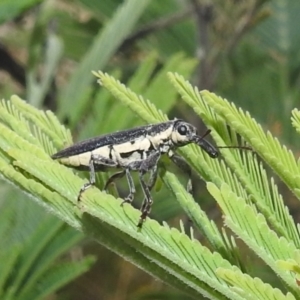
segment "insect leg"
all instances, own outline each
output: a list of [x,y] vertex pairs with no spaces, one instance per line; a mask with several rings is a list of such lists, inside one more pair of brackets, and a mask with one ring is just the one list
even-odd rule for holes
[[129,193],[128,195],[121,204],[122,206],[125,203],[131,203],[133,201],[134,195],[136,191],[134,184],[134,182],[129,169],[125,169],[125,171],[129,188]]
[[134,182],[129,169],[125,169],[112,175],[107,181],[105,185],[104,190],[106,190],[109,184],[113,182],[115,179],[120,178],[121,178],[126,174],[128,184],[129,188],[129,194],[124,200],[121,204],[122,207],[124,203],[130,203],[133,201],[136,190],[134,184]]
[[156,164],[151,171],[150,178],[148,184],[149,190],[153,190],[152,189],[154,186],[156,182],[158,174],[158,168]]
[[[150,178],[148,184],[149,191],[151,191],[154,186],[156,182],[158,173],[158,169],[157,164],[151,171]],[[145,208],[147,202],[145,197],[145,199],[144,199],[141,207],[141,211],[143,211]]]
[[[142,162],[139,169],[139,177],[140,181],[144,194],[145,198],[141,208],[142,214],[141,214],[139,222],[137,226],[141,228],[143,223],[148,215],[149,215],[153,201],[150,193],[150,189],[154,186],[157,175],[157,164],[159,159],[161,155],[159,151],[155,152]],[[147,185],[147,184],[144,179],[144,175],[149,171],[152,171],[152,177],[150,180],[150,185]]]
[[[130,203],[133,201],[135,192],[136,192],[133,180],[129,170],[127,169],[116,173],[111,176],[107,181],[105,185],[104,190],[108,189],[108,185],[112,183],[115,179],[120,178],[121,178],[126,174],[128,184],[130,191],[129,195],[127,196],[121,204],[122,205],[125,203]],[[154,186],[156,182],[158,173],[158,169],[156,165],[151,171],[150,178],[148,184],[147,184],[150,191],[151,191]],[[144,199],[141,210],[143,210],[145,206],[146,201]]]
[[114,174],[110,177],[109,178],[106,183],[104,187],[104,190],[107,190],[108,186],[118,178],[122,178],[125,174],[125,170],[123,170]]
[[[131,182],[132,178],[130,172],[131,170],[135,171],[139,171],[139,179],[141,184],[145,199],[141,209],[142,213],[139,222],[137,226],[141,228],[144,221],[150,212],[153,201],[151,197],[150,190],[154,185],[157,174],[156,176],[157,169],[156,171],[158,161],[161,155],[159,151],[156,151],[149,156],[145,159],[140,161],[134,161],[127,165],[126,172],[129,185],[132,195],[135,191],[133,181],[131,186]],[[152,175],[148,186],[143,177],[148,171],[152,171]]]
[[175,164],[185,173],[188,175],[187,191],[192,194],[192,190],[193,190],[191,177],[192,173],[191,169],[187,162],[182,157],[177,154],[176,154],[173,152],[169,153],[169,155],[170,158],[173,162]]
[[89,182],[85,183],[81,188],[78,195],[77,200],[79,203],[82,194],[83,192],[92,186],[95,185],[95,165],[103,165],[107,166],[112,167],[116,166],[116,162],[113,161],[113,160],[97,155],[95,155],[91,154],[89,165],[90,177]]
[[145,173],[141,172],[139,177],[140,181],[144,194],[145,198],[141,208],[142,213],[140,217],[140,219],[137,226],[140,228],[141,228],[143,223],[148,215],[150,213],[153,202],[150,192],[149,188],[144,180],[143,175],[144,177]]

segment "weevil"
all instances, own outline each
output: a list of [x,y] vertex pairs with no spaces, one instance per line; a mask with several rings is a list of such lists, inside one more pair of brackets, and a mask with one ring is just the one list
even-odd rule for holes
[[[153,201],[150,192],[156,182],[158,171],[158,163],[162,155],[168,155],[171,160],[189,176],[189,180],[188,189],[191,189],[191,168],[184,159],[175,152],[177,148],[193,143],[200,147],[212,158],[217,158],[219,154],[218,150],[204,138],[211,131],[209,130],[202,136],[198,135],[196,127],[180,119],[176,119],[156,124],[147,125],[92,138],[86,140],[75,144],[52,155],[52,158],[67,166],[80,170],[88,170],[90,174],[89,182],[85,183],[81,188],[78,195],[78,202],[84,191],[95,184],[95,172],[100,171],[104,172],[111,168],[119,169],[119,171],[111,176],[105,185],[104,189],[117,178],[120,178],[126,175],[129,188],[129,193],[122,203],[132,203],[136,191],[131,172],[136,170],[139,174],[139,179],[144,195],[144,199],[141,209],[141,215],[137,226],[140,228],[150,212]],[[144,178],[146,173],[151,173],[147,183]]]

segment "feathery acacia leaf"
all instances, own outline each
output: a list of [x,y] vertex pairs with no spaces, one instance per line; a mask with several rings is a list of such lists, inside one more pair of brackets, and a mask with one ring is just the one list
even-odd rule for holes
[[245,299],[253,300],[257,299],[274,300],[272,299],[281,300],[297,300],[290,292],[285,295],[278,289],[274,288],[270,285],[265,283],[258,278],[251,278],[249,275],[241,273],[241,271],[234,267],[231,270],[220,268],[217,270],[217,274],[222,278],[232,285],[235,291],[236,291]]
[[[22,115],[22,104],[12,104],[7,101],[2,105],[4,113],[0,112],[1,127],[4,129],[0,136],[0,171],[5,178],[19,187],[56,215],[72,226],[83,231],[114,251],[119,253],[151,274],[181,289],[196,298],[201,294],[211,299],[243,299],[248,295],[247,286],[254,285],[256,279],[244,275],[242,282],[235,282],[235,275],[226,271],[241,272],[230,264],[235,264],[245,270],[248,266],[240,259],[241,255],[233,237],[228,236],[224,229],[219,233],[217,227],[195,203],[173,174],[166,172],[163,178],[168,186],[193,220],[203,231],[216,252],[212,252],[198,242],[175,229],[160,225],[155,221],[148,218],[140,232],[136,227],[140,213],[129,205],[120,206],[121,201],[95,188],[88,189],[82,196],[82,201],[78,204],[76,198],[84,181],[67,168],[51,160],[48,154],[54,147],[49,145],[56,135],[58,139],[55,147],[71,140],[66,130],[61,127],[53,115],[46,113],[46,118],[38,118],[37,126],[31,121],[43,112],[25,106]],[[269,181],[266,172],[253,154],[231,149],[222,150],[224,160],[207,159],[207,155],[195,145],[189,145],[180,151],[199,175],[214,183],[208,184],[208,189],[217,200],[225,216],[225,224],[247,244],[257,255],[261,257],[282,280],[289,293],[286,299],[300,296],[295,276],[279,267],[277,261],[298,258],[298,232],[286,208],[273,180]],[[234,132],[237,132],[256,149],[262,147],[257,130],[258,124],[240,110],[232,109],[231,105],[214,95],[207,92],[200,93],[177,75],[170,75],[172,82],[184,98],[213,130],[212,134],[219,145],[229,145],[240,140]],[[111,93],[140,116],[143,120],[153,123],[168,120],[165,115],[149,102],[136,95],[119,82],[107,75],[100,72],[94,73]],[[282,293],[259,280],[251,299],[256,295],[273,294],[285,299]],[[277,159],[290,158],[283,147],[279,146],[279,152],[274,151],[277,146],[269,134],[268,138],[273,147],[273,156],[281,151]],[[293,171],[293,166],[288,166],[289,172]],[[261,197],[264,204],[258,203]],[[223,104],[224,112],[219,109]],[[271,230],[267,222],[273,225]],[[234,286],[231,289],[226,282]],[[245,117],[241,122],[240,115]],[[232,127],[227,129],[226,123]]]
[[[218,145],[232,145],[228,139],[228,133],[224,132],[224,126],[225,122],[230,125],[233,130],[238,133],[256,150],[255,145],[267,144],[269,148],[265,153],[282,153],[275,158],[280,163],[284,161],[281,157],[286,157],[290,161],[285,162],[285,167],[281,166],[281,178],[287,171],[287,165],[292,164],[289,171],[290,175],[294,172],[296,167],[294,158],[290,151],[286,151],[285,147],[279,146],[275,149],[276,139],[272,139],[270,133],[265,135],[260,125],[256,123],[254,119],[250,117],[249,113],[244,113],[241,109],[237,110],[233,104],[231,104],[212,93],[205,91],[200,93],[197,89],[192,87],[183,77],[176,74],[169,74],[171,81],[180,93],[185,101],[194,109],[213,130],[211,133]],[[268,220],[277,230],[282,235],[292,239],[296,245],[299,245],[299,232],[288,210],[284,205],[282,197],[278,193],[278,189],[272,178],[270,184],[266,172],[261,163],[259,163],[255,154],[249,153],[245,153],[229,149],[221,152],[227,164],[231,167],[232,171],[228,169],[221,170],[216,167],[214,172],[218,174],[224,183],[229,184],[235,193],[240,196],[249,195],[249,197],[265,215]],[[239,180],[240,184],[236,184],[226,179],[234,176],[229,174],[233,171],[235,175]],[[272,141],[274,151],[270,150],[271,145],[265,141],[268,135],[268,140]],[[221,180],[216,181],[212,178],[209,180],[220,186]],[[230,131],[230,136],[233,136],[233,141],[237,140],[234,132]],[[210,160],[211,165],[217,162]],[[217,119],[221,120],[221,123],[216,122]],[[264,138],[259,141],[260,136]],[[295,172],[296,177],[299,171]],[[256,144],[251,143],[256,140]],[[242,116],[244,121],[241,121]]]
[[137,114],[144,120],[150,123],[156,123],[165,121],[169,118],[161,111],[156,109],[156,108],[151,102],[147,100],[143,100],[142,96],[139,96],[134,93],[124,85],[107,74],[102,73],[104,72],[98,71],[100,72],[93,72],[94,75],[99,78],[98,83],[106,88],[117,98]]
[[295,277],[288,272],[284,272],[277,266],[277,260],[286,260],[296,255],[296,253],[300,253],[293,243],[282,237],[278,237],[274,231],[270,229],[263,215],[256,211],[255,207],[247,204],[244,200],[233,193],[227,185],[222,185],[221,189],[218,189],[215,185],[208,183],[208,189],[220,206],[225,216],[225,222],[230,229],[234,232],[259,256],[271,267],[278,276],[300,296],[300,292],[296,282]]
[[[137,246],[136,251],[147,257],[147,259],[152,261],[152,266],[158,264],[160,271],[155,275],[161,278],[168,276],[166,282],[172,283],[174,277],[184,285],[189,287],[195,293],[205,294],[212,299],[225,299],[223,295],[226,289],[225,283],[220,283],[216,276],[212,275],[217,266],[229,266],[229,263],[217,255],[212,253],[195,241],[190,240],[178,231],[159,226],[156,221],[148,220],[144,225],[142,233],[138,232],[136,226],[140,213],[127,204],[123,209],[120,205],[120,201],[96,189],[91,189],[82,195],[82,204],[77,208],[76,201],[79,190],[83,183],[82,179],[73,174],[69,169],[52,160],[46,154],[36,156],[36,152],[43,151],[41,145],[28,147],[29,142],[22,137],[31,135],[19,135],[15,132],[15,137],[10,139],[12,131],[6,126],[6,131],[2,132],[0,140],[5,139],[10,141],[9,146],[3,149],[11,159],[8,161],[3,160],[0,165],[0,169],[3,175],[8,181],[13,182],[49,210],[77,229],[84,229],[81,219],[83,212],[99,219],[110,227],[114,233],[123,237],[114,242],[122,247],[126,244]],[[202,253],[202,258],[197,263],[196,268],[194,253]],[[11,115],[15,122],[22,124],[22,119]],[[146,269],[145,260],[135,260],[144,263],[139,266]],[[230,293],[232,299],[240,299],[234,293]]]

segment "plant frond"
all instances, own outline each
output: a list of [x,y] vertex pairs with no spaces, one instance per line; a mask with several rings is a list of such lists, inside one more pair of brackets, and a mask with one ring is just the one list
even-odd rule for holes
[[[124,104],[128,106],[135,112],[143,119],[148,122],[154,123],[167,120],[167,116],[159,110],[157,110],[155,106],[147,100],[145,100],[140,96],[138,96],[129,89],[119,82],[110,76],[101,72],[97,73],[94,72],[94,75],[98,77],[101,85],[105,86],[114,96],[121,100]],[[207,154],[204,154],[196,145],[188,147],[196,150],[192,152],[187,150],[186,149],[188,160],[192,164],[198,172],[200,169],[200,173],[206,180],[212,177],[205,177],[206,172],[210,172],[211,176],[216,176],[213,174],[216,174],[215,169],[220,168],[220,164],[218,162],[211,159],[207,160]],[[232,178],[233,174],[229,173],[227,175],[234,181],[237,179]],[[214,239],[216,238],[212,235],[207,239]],[[223,164],[222,166],[223,170],[226,170],[226,166]],[[218,242],[213,242],[213,244],[217,244],[221,242],[221,238]],[[198,220],[200,222],[195,222],[196,225],[202,223]],[[222,247],[225,247],[224,243]]]
[[91,256],[86,256],[85,258],[79,261],[68,263],[62,263],[55,265],[47,270],[46,274],[39,278],[39,284],[35,286],[35,288],[22,292],[19,297],[22,299],[43,300],[47,296],[59,289],[83,273],[89,270],[90,266],[95,262],[95,258]]
[[[240,151],[229,149],[223,149],[222,155],[238,179],[238,184],[232,184],[232,180],[228,180],[224,172],[219,172],[218,164],[210,160],[210,166],[215,168],[213,174],[218,174],[221,180],[216,180],[216,177],[205,178],[219,186],[222,181],[226,183],[230,185],[234,192],[243,197],[246,194],[251,197],[246,197],[248,202],[254,202],[257,206],[264,214],[268,220],[281,235],[292,239],[297,246],[300,243],[299,232],[286,206],[284,205],[283,200],[272,178],[270,183],[266,172],[262,164],[258,162],[256,155],[252,155],[251,151]],[[248,113],[244,113],[241,109],[237,110],[234,105],[229,103],[213,94],[206,91],[200,93],[197,89],[192,87],[182,76],[170,73],[169,76],[172,82],[184,99],[195,111],[213,131],[211,133],[218,145],[226,145],[231,146],[233,141],[237,144],[238,139],[235,132],[239,133],[252,146],[252,141],[257,141],[259,136],[263,136],[264,134],[261,127],[250,117]],[[278,146],[279,149],[274,149],[273,153],[282,153],[276,157],[276,161],[284,161],[283,156],[287,157],[290,162],[285,163],[294,165],[290,169],[290,173],[294,172],[296,167],[296,163],[291,151],[287,151],[285,147]],[[269,147],[272,147],[279,142],[274,138]],[[224,127],[225,122],[230,125],[232,129]],[[285,172],[286,167],[281,166],[281,173]],[[271,134],[266,134],[267,139],[271,141]],[[258,144],[266,144],[265,140],[261,140]],[[240,121],[243,115],[244,121]],[[293,191],[297,194],[297,188]],[[247,122],[252,124],[247,126]],[[266,153],[271,153],[270,149]],[[256,134],[259,130],[260,134]]]
[[181,206],[192,221],[194,226],[200,229],[200,230],[208,240],[213,248],[225,258],[233,264],[240,265],[240,258],[237,252],[235,242],[233,238],[230,242],[224,230],[222,233],[221,233],[213,220],[209,219],[205,212],[201,208],[198,204],[193,198],[180,183],[176,176],[170,172],[166,172],[164,179],[165,183],[174,195]]
[[267,163],[271,166],[276,173],[287,185],[292,191],[300,187],[300,183],[298,179],[300,172],[298,165],[292,152],[280,144],[277,138],[273,137],[270,132],[265,133],[260,125],[252,118],[248,112],[244,113],[241,109],[237,109],[234,104],[230,103],[226,100],[222,99],[211,93],[204,91],[202,94],[204,99],[219,115],[223,117],[226,122],[247,141],[264,160]]
[[18,245],[14,244],[16,245],[10,247],[8,250],[4,251],[2,249],[0,256],[0,261],[2,262],[6,262],[1,264],[0,281],[0,297],[4,299],[5,293],[6,284],[9,280],[9,278],[11,274],[11,272],[16,264],[19,256],[22,250],[22,245]]
[[168,120],[167,116],[160,110],[157,109],[150,101],[146,100],[139,96],[134,93],[124,85],[107,74],[100,71],[92,73],[100,80],[98,80],[99,84],[105,87],[117,98],[127,106],[133,111],[138,114],[141,118],[147,122],[151,123],[155,123],[162,122]]
[[[147,58],[141,63],[139,68],[127,82],[127,89],[136,90],[146,96],[151,102],[152,115],[156,117],[157,113],[156,104],[161,104],[161,99],[165,98],[168,101],[163,101],[164,105],[160,105],[163,112],[166,113],[173,107],[177,99],[176,92],[172,86],[166,82],[166,72],[170,71],[181,72],[189,76],[192,74],[196,64],[195,60],[188,58],[181,54],[177,54],[170,57],[166,62],[163,68],[158,71],[155,71],[155,67],[157,68],[158,63],[155,53]],[[141,120],[137,118],[133,118],[130,109],[124,109],[124,107],[117,102],[112,91],[113,96],[107,97],[100,98],[95,101],[95,107],[94,114],[98,120],[102,120],[97,122],[97,133],[102,132],[106,133],[112,131],[141,125]],[[136,100],[136,105],[126,101],[130,101],[128,97],[123,103],[130,108],[134,107],[139,110],[144,114],[143,120],[147,119],[147,122],[157,123],[159,121],[152,118],[150,121],[145,115],[149,110],[150,103],[143,100],[140,95],[140,103]],[[109,97],[109,109],[107,106],[105,117],[101,118],[104,111],[100,112],[98,106],[101,107],[106,102]],[[119,78],[121,74],[117,74],[117,76],[107,76],[113,81]],[[115,88],[124,95],[124,91],[119,86],[115,84]],[[144,109],[136,106],[138,103],[143,104]],[[104,89],[100,89],[99,93],[103,93]],[[120,119],[120,115],[124,116]],[[97,73],[93,72],[94,76]],[[97,76],[99,79],[99,73]]]
[[[47,147],[53,151],[53,144],[57,147],[62,147],[62,142],[71,144],[72,139],[70,131],[60,124],[58,120],[51,111],[34,111],[30,105],[26,103],[17,96],[12,96],[10,101],[8,102],[4,100],[0,101],[0,119],[11,128],[13,132],[17,133],[32,144],[34,144],[40,147]],[[12,114],[15,118],[11,118]]]
[[233,289],[243,297],[243,299],[256,300],[256,299],[265,300],[274,300],[272,299],[281,300],[297,300],[289,291],[285,296],[278,288],[274,288],[270,285],[265,283],[257,277],[253,278],[246,274],[244,274],[239,270],[234,267],[230,270],[221,268],[216,271],[219,276],[227,282],[232,285]]
[[[212,252],[192,238],[175,229],[160,225],[148,218],[140,232],[136,226],[141,213],[129,205],[120,206],[121,200],[92,187],[82,194],[80,204],[77,200],[79,191],[85,181],[77,176],[69,169],[52,160],[46,152],[52,149],[48,144],[52,136],[39,127],[47,126],[48,120],[39,120],[44,124],[34,129],[27,109],[24,114],[14,107],[6,110],[1,125],[0,146],[0,171],[5,179],[16,185],[49,210],[77,229],[83,231],[114,251],[120,253],[146,271],[187,292],[195,297],[201,294],[211,299],[231,299],[242,300],[247,292],[247,288],[242,293],[237,283],[233,289],[216,274],[216,270],[232,270],[232,263],[243,269],[248,267],[240,260],[240,254],[234,239],[226,234],[224,228],[219,232],[216,226],[195,203],[175,177],[167,171],[162,178],[194,221],[203,231],[216,252]],[[213,182],[208,184],[208,190],[215,197],[225,216],[225,224],[255,252],[282,280],[287,288],[296,298],[300,296],[295,274],[280,267],[277,261],[300,257],[297,248],[297,231],[273,181],[268,181],[266,172],[251,152],[236,151],[231,149],[222,150],[224,160],[213,160],[197,146],[191,145],[182,149],[181,153],[202,177]],[[256,133],[252,126],[249,131],[237,122],[239,111],[224,115],[218,110],[222,99],[217,99],[216,103],[211,101],[215,96],[206,92],[201,94],[182,79],[173,75],[175,84],[194,109],[204,116],[206,122],[213,129],[213,135],[219,145],[226,145],[239,142],[240,138],[235,132],[240,133],[243,138],[246,131],[246,141]],[[167,120],[167,116],[146,101],[106,74],[100,72],[95,74],[103,85],[147,122],[155,123]],[[256,288],[267,293],[276,294],[272,288],[260,282]],[[32,252],[31,262],[48,242],[46,236],[40,246]],[[41,255],[40,259],[46,269],[49,260]],[[224,112],[230,111],[230,104],[224,103]],[[19,275],[24,277],[30,262]],[[252,278],[248,277],[241,285],[248,281],[253,285]],[[259,197],[264,198],[263,204],[259,205]],[[36,271],[41,275],[43,268]],[[13,107],[6,103],[3,107]],[[232,127],[227,128],[224,121]],[[63,127],[58,126],[59,130],[64,131]],[[54,227],[48,237],[55,231]],[[56,248],[53,244],[54,254]]]
[[[127,246],[134,247],[136,255],[135,261],[141,263],[140,267],[147,270],[160,278],[168,277],[166,281],[172,284],[180,282],[191,294],[203,294],[212,299],[225,299],[228,292],[228,287],[216,277],[214,270],[220,266],[227,268],[231,265],[217,253],[212,253],[195,240],[191,240],[184,234],[174,229],[159,226],[158,222],[148,219],[140,233],[136,227],[140,212],[128,205],[120,206],[121,201],[95,188],[88,189],[82,196],[81,204],[77,204],[78,193],[84,182],[69,169],[50,159],[45,152],[43,155],[36,155],[36,151],[43,151],[41,147],[34,146],[28,147],[29,142],[15,132],[13,138],[9,140],[9,147],[2,149],[11,160],[0,160],[0,171],[7,180],[14,183],[24,191],[49,210],[77,229],[86,230],[94,225],[83,224],[83,216],[88,215],[100,220],[111,232],[115,236],[120,236],[115,240],[110,240],[110,244],[106,241],[107,246],[114,244],[111,248],[116,249]],[[230,299],[242,300],[236,293],[229,291]],[[28,269],[28,265],[20,274],[20,279]],[[9,128],[3,125],[6,129],[8,136],[12,132]],[[98,237],[104,234],[94,228]],[[21,126],[21,120],[12,115],[11,117],[18,121]],[[37,252],[32,252],[33,257],[37,257]],[[151,260],[151,267],[148,265]]]
[[[71,228],[66,227],[65,224],[60,222],[60,220],[55,220],[51,219],[52,228],[49,230],[48,224],[43,222],[41,227],[40,225],[36,232],[36,236],[32,236],[31,240],[27,241],[28,244],[36,247],[33,249],[29,248],[28,256],[25,252],[24,256],[26,256],[26,264],[31,256],[31,263],[35,262],[34,263],[34,267],[30,266],[32,275],[26,279],[26,285],[22,290],[22,297],[23,295],[35,290],[35,286],[36,282],[39,282],[44,275],[49,273],[49,269],[51,269],[53,262],[75,245],[77,243],[82,240],[83,236]],[[59,222],[62,226],[54,229],[52,227]],[[38,240],[34,240],[35,237]],[[27,249],[24,249],[24,253]]]
[[28,104],[17,96],[13,95],[11,98],[11,102],[14,106],[19,112],[21,114],[29,121],[44,132],[51,139],[55,146],[61,146],[61,140],[65,141],[66,143],[70,143],[72,140],[71,131],[61,124],[58,119],[53,113],[53,112],[49,110],[45,111],[42,110],[38,111],[34,110],[32,106]]
[[286,260],[296,255],[299,251],[294,244],[283,237],[279,237],[274,231],[270,229],[263,215],[257,212],[254,206],[248,204],[240,197],[233,193],[227,185],[222,185],[220,189],[211,183],[207,183],[207,187],[209,191],[219,204],[225,216],[225,224],[234,232],[259,256],[263,259],[286,284],[286,285],[291,287],[296,294],[300,295],[300,292],[296,283],[295,277],[288,272],[284,272],[278,267],[277,260]]
[[[221,297],[220,293],[224,292],[224,286],[216,280],[214,273],[214,265],[228,263],[216,253],[212,253],[206,248],[202,246],[196,241],[190,241],[187,236],[181,233],[177,230],[159,226],[157,222],[149,219],[143,226],[141,235],[136,229],[136,221],[139,216],[138,212],[131,213],[132,208],[128,206],[122,208],[114,205],[113,200],[106,203],[103,201],[99,202],[98,190],[93,189],[89,194],[83,194],[84,210],[89,214],[118,229],[123,231],[122,238],[122,243],[128,244],[134,247],[138,251],[142,249],[141,254],[145,255],[153,264],[158,264],[165,272],[170,273],[178,279],[183,275],[179,269],[185,269],[186,274],[184,277],[192,288],[210,298],[217,297]],[[212,286],[218,293],[214,295],[210,289]],[[177,277],[180,274],[175,274],[173,268],[177,268],[181,275]],[[235,299],[235,295],[231,293],[231,299]],[[190,276],[194,277],[196,281],[192,280]],[[114,218],[110,217],[115,214]]]
[[298,133],[300,133],[300,113],[298,109],[296,108],[292,110],[292,116],[291,118],[293,127],[295,128]]
[[[248,192],[262,210],[267,213],[269,219],[279,232],[285,236],[295,238],[295,244],[298,244],[299,238],[297,230],[291,217],[283,204],[282,198],[278,194],[276,187],[272,181],[272,189],[270,189],[266,173],[261,165],[260,166],[251,152],[245,153],[224,154],[225,157],[231,161],[230,165],[235,166],[233,170],[237,170],[237,177],[221,160],[221,163],[216,160],[210,159],[206,159],[207,155],[196,146],[191,146],[179,151],[189,162],[205,179],[216,183],[219,185],[223,182],[229,184],[238,195],[247,199]],[[209,109],[207,105],[203,104],[203,107],[208,110],[204,112],[207,122],[213,124],[219,129],[221,140],[225,135],[226,144],[228,144],[228,136],[231,136],[233,140],[238,140],[236,136],[231,130],[230,134],[226,128],[224,128],[224,123],[220,117],[219,118]],[[111,81],[108,83],[106,81],[102,83],[110,90],[114,89],[119,91],[114,94],[120,96],[118,92],[124,94],[130,92],[120,85],[120,83]],[[196,111],[201,112],[198,103],[201,99],[201,97],[190,87],[193,93],[190,97]],[[211,240],[217,237],[207,236],[208,231],[204,231],[207,238],[213,243],[220,243],[220,238],[218,242]],[[261,199],[267,196],[267,202],[264,206],[260,204]],[[138,109],[133,109],[141,116],[145,113]],[[183,81],[182,85],[187,90],[186,84]],[[249,183],[249,174],[251,179],[252,187]],[[222,247],[229,249],[227,244],[226,248],[222,242]],[[199,219],[194,223],[201,224]],[[233,152],[229,148],[226,152]],[[241,180],[245,186],[245,189],[241,184]],[[106,80],[110,81],[108,74]],[[206,116],[210,114],[211,120]],[[250,198],[247,203],[251,203]],[[268,204],[272,204],[270,209]],[[199,228],[204,228],[205,224]],[[217,120],[221,121],[220,125]],[[188,96],[184,95],[188,100]],[[104,75],[101,76],[102,80]],[[199,101],[196,101],[200,97]]]
[[[45,214],[45,212],[33,203],[20,203],[21,197],[12,198],[16,192],[7,192],[12,196],[5,200],[5,210],[11,211],[14,214],[10,215],[6,212],[1,211],[1,221],[10,224],[9,232],[4,235],[2,241],[5,245],[1,244],[1,251],[0,267],[1,271],[0,280],[0,291],[1,299],[40,299],[36,296],[41,292],[39,288],[44,278],[49,276],[53,267],[64,266],[57,259],[62,255],[67,253],[74,245],[83,239],[83,235],[77,232],[50,214]],[[87,268],[82,268],[66,281],[58,277],[53,282],[57,288],[86,271]],[[70,266],[73,265],[75,269],[79,263],[81,264],[88,259],[93,262],[95,258],[85,258],[80,262],[69,262]],[[43,289],[44,296],[55,291],[55,287],[51,292],[49,289]],[[86,264],[87,267],[91,264]],[[26,225],[23,223],[27,221]]]

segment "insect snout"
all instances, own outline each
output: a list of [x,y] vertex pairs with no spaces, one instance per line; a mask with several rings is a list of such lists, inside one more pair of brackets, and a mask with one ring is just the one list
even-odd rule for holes
[[195,143],[199,146],[212,158],[217,158],[219,155],[219,151],[212,145],[206,140],[204,138],[200,137],[197,138],[199,139],[196,139]]

